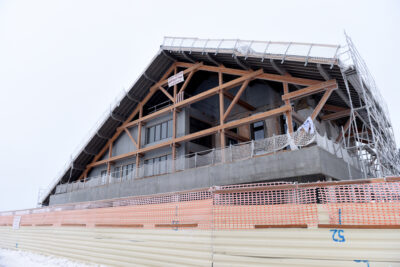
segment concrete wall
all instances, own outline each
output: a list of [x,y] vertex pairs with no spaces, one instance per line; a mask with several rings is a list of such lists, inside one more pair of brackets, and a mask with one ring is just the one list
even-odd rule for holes
[[[295,179],[308,178],[304,181],[326,177],[342,180],[350,179],[348,166],[344,161],[316,146],[295,151],[278,153],[234,162],[190,169],[174,173],[137,179],[132,181],[118,183],[80,190],[69,193],[54,195],[50,196],[50,205],[115,198],[139,195],[144,195],[187,190],[208,187],[216,185],[224,185],[268,181],[280,179]],[[362,178],[361,172],[350,166],[350,170],[353,178]]]

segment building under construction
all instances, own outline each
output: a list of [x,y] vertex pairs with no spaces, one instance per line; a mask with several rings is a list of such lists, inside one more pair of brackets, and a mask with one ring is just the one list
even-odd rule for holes
[[391,124],[386,107],[363,61],[349,38],[345,46],[316,44],[185,38],[167,37],[153,60],[133,85],[101,120],[71,161],[43,195],[38,208],[25,210],[0,212],[0,248],[27,250],[71,258],[75,260],[112,266],[210,266],[214,267],[247,266],[354,266],[400,267],[400,166]]
[[368,178],[399,174],[400,167],[396,153],[396,146],[387,108],[369,72],[349,37],[346,46],[318,44],[184,38],[166,37],[160,50],[131,88],[106,115],[66,169],[51,186],[42,199],[42,205],[48,205],[170,192],[221,185],[276,181],[292,181],[305,182]]

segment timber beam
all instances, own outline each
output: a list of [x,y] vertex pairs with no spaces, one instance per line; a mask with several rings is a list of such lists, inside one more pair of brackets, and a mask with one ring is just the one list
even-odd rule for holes
[[323,107],[323,110],[334,112],[337,112],[346,110],[349,108],[343,107],[327,104]]
[[[290,84],[295,84],[299,85],[308,86],[316,84],[321,83],[321,81],[302,78],[298,78],[290,76],[284,75],[286,76],[274,74],[264,73],[256,78],[258,79],[279,82],[286,82]],[[212,72],[218,73],[219,72],[226,74],[232,75],[241,76],[248,74],[252,72],[251,70],[242,70],[224,67],[222,66],[214,66],[202,65],[197,68],[197,70]],[[176,66],[179,67],[189,68],[195,66],[192,63],[176,62]]]
[[[150,87],[149,92],[144,98],[137,106],[135,109],[122,125],[123,126],[130,122],[142,109],[142,108],[158,89],[158,87],[168,83],[167,77],[173,72],[176,66],[174,62],[164,74],[160,80],[160,82]],[[117,128],[115,134],[108,141],[93,159],[91,163],[96,162],[102,157],[109,147],[119,136],[124,130],[124,128]],[[91,168],[89,166],[81,175],[78,179],[83,179],[87,175]],[[187,68],[184,72],[188,73],[203,63],[193,64],[192,68]]]
[[333,89],[333,90],[337,89],[338,85],[337,86],[336,80],[331,80],[324,82],[320,82],[311,86],[289,93],[283,95],[282,98],[283,101],[288,100],[293,100],[301,98],[315,94],[326,90]]
[[[256,109],[256,108],[247,102],[243,100],[239,99],[237,103],[240,106],[250,111],[255,111]],[[232,101],[233,100],[235,96],[232,94],[228,92],[224,92],[224,96],[230,100]]]
[[[233,69],[222,66],[207,66],[202,63],[194,63],[174,62],[168,70],[164,74],[160,80],[151,86],[146,96],[139,102],[137,106],[131,114],[116,131],[112,137],[107,142],[100,151],[93,159],[91,164],[87,165],[88,166],[79,179],[81,179],[86,176],[91,168],[90,166],[98,161],[104,154],[112,143],[118,138],[125,128],[138,124],[141,125],[145,121],[163,114],[191,104],[216,94],[222,91],[224,95],[230,98],[230,94],[226,92],[228,90],[247,80],[258,79],[285,83],[306,86],[311,86],[322,83],[320,81],[308,79],[265,73],[261,70],[257,71]],[[187,68],[183,72],[184,76],[193,75],[194,72],[199,70],[233,75],[241,77],[220,85],[207,91],[172,105],[154,113],[141,117],[137,120],[132,122],[132,119],[138,114],[140,110],[160,88],[166,86],[168,83],[168,78],[177,67]],[[244,107],[246,102],[239,99],[236,103]],[[247,106],[248,110],[253,110],[254,107]],[[137,151],[132,154],[140,153],[144,148]],[[136,97],[133,101],[137,102]],[[174,99],[177,97],[174,93]],[[138,145],[140,148],[140,144],[138,141]],[[224,130],[222,127],[220,131]]]
[[251,141],[251,139],[247,137],[242,136],[232,131],[226,130],[225,133],[226,136],[230,138],[234,139],[240,142],[246,142]]
[[318,115],[323,107],[326,103],[326,102],[332,93],[336,88],[332,88],[327,90],[326,90],[323,96],[316,107],[315,108],[311,116],[311,119],[314,120],[315,120]]
[[175,102],[174,96],[173,98],[162,86],[159,86],[159,89],[173,102]]
[[346,123],[336,140],[336,142],[340,142],[345,134],[348,130],[351,124],[351,118],[349,118]]
[[147,121],[159,116],[170,112],[177,108],[181,108],[202,100],[214,95],[218,94],[220,90],[225,91],[223,90],[228,90],[249,79],[255,79],[263,73],[262,69],[257,71],[253,71],[243,76],[217,86],[213,88],[186,99],[155,112],[134,121],[128,123],[118,128],[118,129],[122,129],[127,127],[131,127],[142,121]]
[[278,116],[292,109],[288,106],[284,105],[284,106],[248,117],[233,121],[220,125],[180,137],[175,138],[155,145],[150,146],[131,152],[123,154],[89,164],[88,166],[91,167],[102,165],[110,162],[134,156],[139,153],[146,153],[146,152],[165,147],[167,147],[175,143],[186,142],[206,136],[213,134],[226,129],[236,128],[242,125],[250,124],[270,117]]
[[350,116],[351,109],[347,109],[342,111],[341,111],[325,115],[320,118],[323,120],[336,120],[341,118]]
[[223,121],[225,121],[236,104],[240,98],[242,94],[247,87],[249,83],[249,80],[246,80],[242,85],[232,101],[229,106],[225,112],[223,116]]

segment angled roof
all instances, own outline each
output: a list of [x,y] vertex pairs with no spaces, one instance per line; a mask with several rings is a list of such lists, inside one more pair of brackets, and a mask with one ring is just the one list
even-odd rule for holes
[[[94,157],[105,145],[125,119],[132,113],[139,103],[147,94],[151,86],[155,84],[165,73],[175,61],[191,63],[202,61],[206,65],[217,65],[222,64],[226,67],[241,69],[257,69],[262,68],[266,73],[279,74],[290,73],[292,76],[317,80],[336,79],[339,85],[339,89],[333,92],[327,103],[338,106],[349,107],[345,100],[348,96],[341,71],[348,68],[345,61],[339,59],[341,55],[341,45],[316,44],[289,42],[273,42],[234,40],[165,37],[164,42],[151,62],[113,109],[98,126],[92,132],[86,142],[61,174],[51,184],[41,200],[44,205],[49,204],[49,198],[58,184],[76,180],[82,173],[86,165],[90,163]],[[359,94],[354,86],[350,85],[352,101],[358,101]],[[356,71],[348,69],[349,73]]]

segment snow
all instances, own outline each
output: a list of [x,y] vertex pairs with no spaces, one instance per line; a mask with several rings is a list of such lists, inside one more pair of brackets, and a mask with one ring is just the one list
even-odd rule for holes
[[23,266],[28,267],[54,267],[58,266],[65,267],[88,267],[101,266],[99,265],[91,265],[74,261],[66,258],[57,257],[53,256],[48,256],[25,251],[17,250],[0,249],[0,267],[19,267]]

